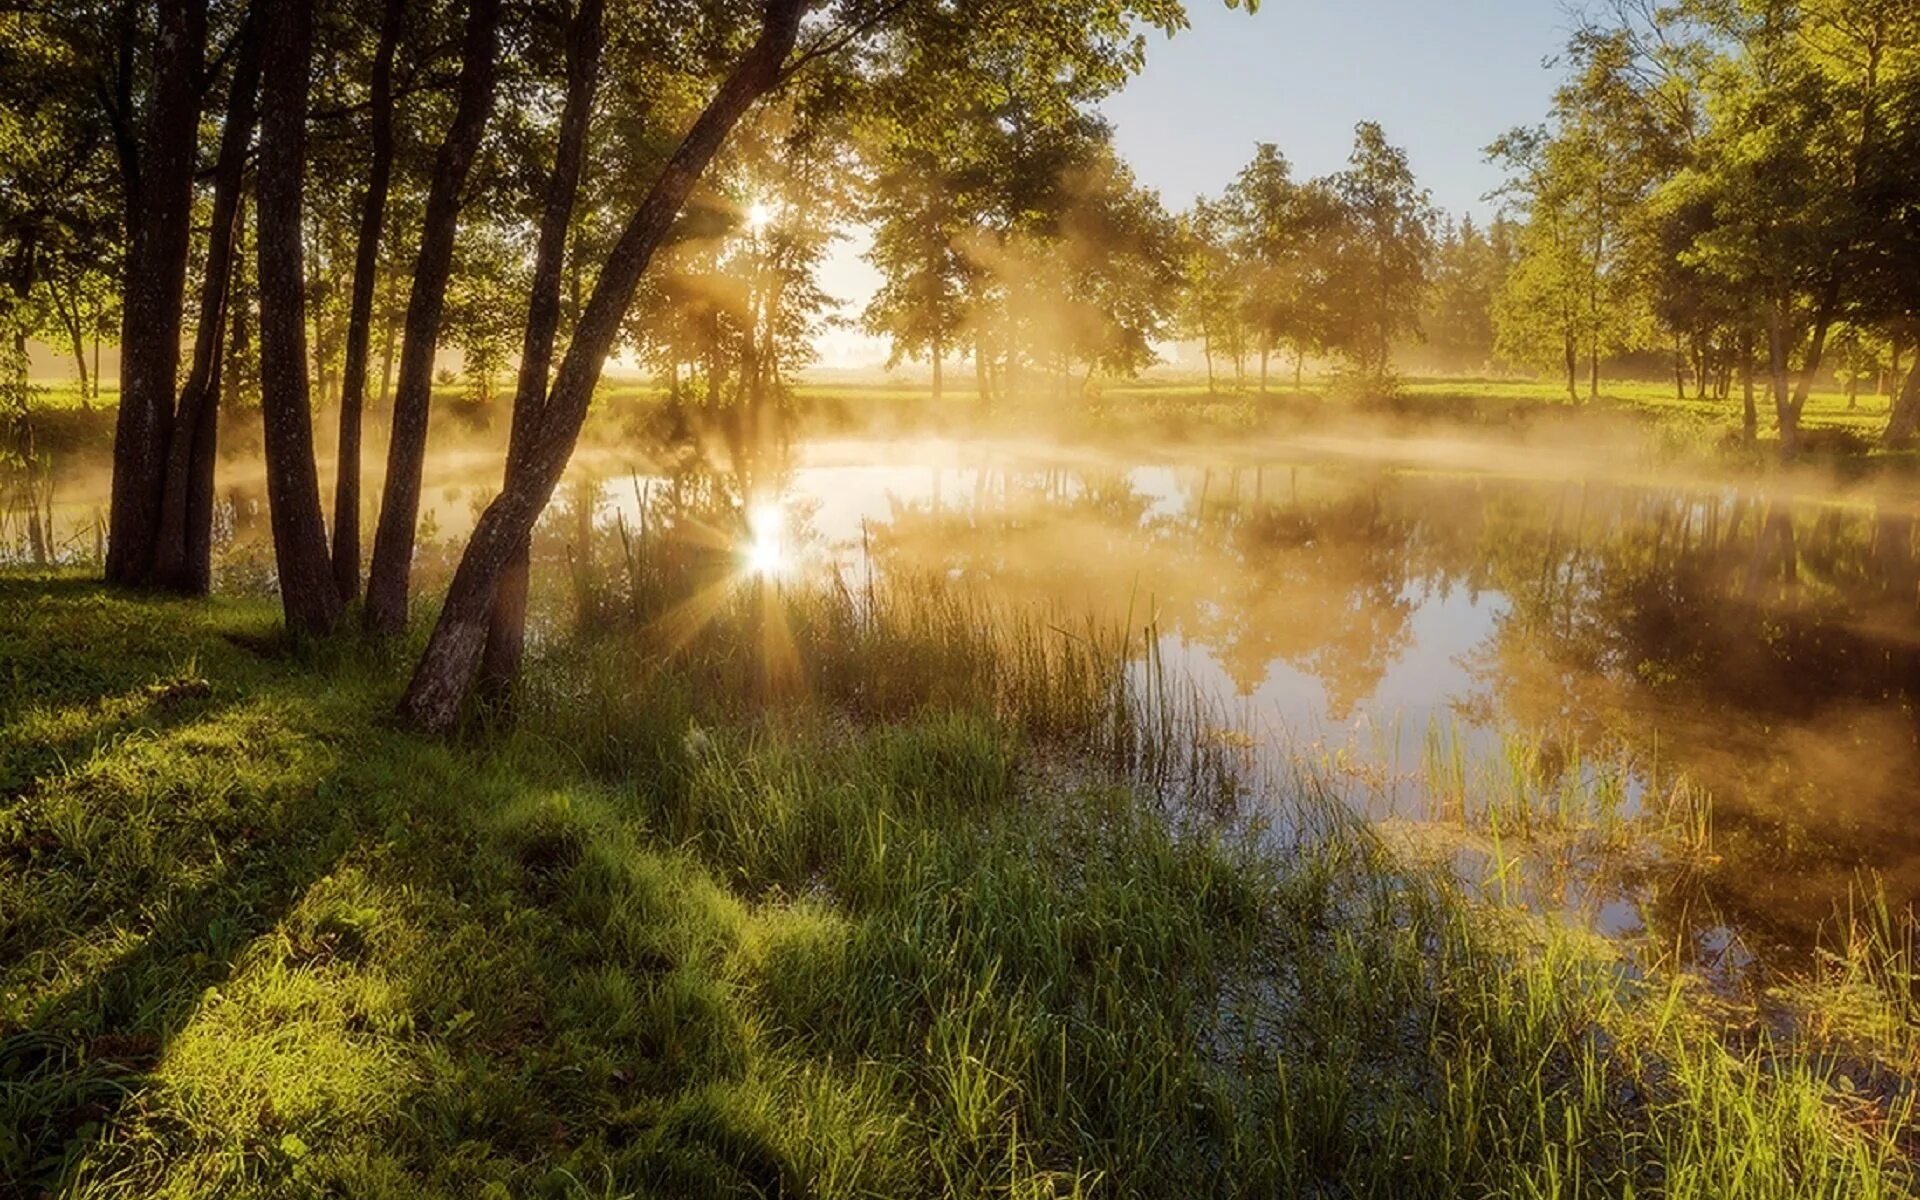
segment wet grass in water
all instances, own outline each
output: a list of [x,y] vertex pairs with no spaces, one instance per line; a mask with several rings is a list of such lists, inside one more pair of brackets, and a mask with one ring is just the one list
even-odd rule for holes
[[1902,927],[1842,947],[1851,975],[1803,981],[1811,1005],[1840,985],[1887,1023],[1853,1022],[1879,1066],[1869,1075],[1796,1026],[1739,1031],[1685,979],[1636,975],[1605,945],[1464,896],[1443,874],[1412,868],[1309,794],[1284,838],[1258,838],[1259,812],[1195,814],[1113,778],[1149,756],[1115,730],[1117,692],[1112,642],[980,632],[976,613],[903,590],[888,606],[853,606],[864,630],[833,669],[812,658],[852,635],[845,600],[789,597],[797,674],[772,704],[749,658],[761,609],[730,603],[665,665],[634,656],[644,631],[564,640],[537,669],[516,729],[447,747],[391,732],[392,664],[349,647],[279,648],[267,605],[125,599],[70,581],[1,580],[0,677],[8,678],[0,854],[0,1180],[25,1195],[855,1196],[962,1195],[1878,1196],[1909,1191],[1912,1054],[1894,1034],[1909,973]]

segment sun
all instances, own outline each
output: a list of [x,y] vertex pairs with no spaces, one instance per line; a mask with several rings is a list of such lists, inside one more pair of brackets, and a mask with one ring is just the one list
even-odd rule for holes
[[764,230],[772,219],[772,213],[768,205],[760,201],[755,201],[747,208],[745,216],[745,222],[749,232],[757,234]]
[[784,540],[784,515],[778,506],[769,502],[753,506],[748,513],[748,538],[743,549],[744,566],[749,573],[764,578],[776,577],[785,574],[791,566]]

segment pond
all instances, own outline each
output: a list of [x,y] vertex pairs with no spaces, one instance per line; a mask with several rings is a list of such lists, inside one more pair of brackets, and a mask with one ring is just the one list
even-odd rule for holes
[[[1204,454],[1107,456],[1005,445],[815,443],[758,491],[780,507],[792,573],[929,572],[1003,602],[1148,632],[1162,664],[1225,713],[1265,769],[1311,780],[1403,842],[1428,842],[1484,887],[1506,841],[1532,843],[1531,900],[1716,970],[1807,953],[1823,923],[1880,888],[1897,909],[1919,899],[1920,614],[1911,499],[1688,481],[1464,469],[1455,461],[1384,461],[1297,446],[1209,461]],[[663,481],[648,465],[605,453],[584,457],[547,523],[549,537],[637,523]],[[437,461],[424,493],[425,563],[446,566],[490,490],[497,466],[481,457]],[[250,479],[237,474],[222,506],[224,586],[271,586],[263,507]],[[55,495],[56,542],[81,547],[99,496]],[[1638,846],[1628,832],[1645,825],[1663,834]]]

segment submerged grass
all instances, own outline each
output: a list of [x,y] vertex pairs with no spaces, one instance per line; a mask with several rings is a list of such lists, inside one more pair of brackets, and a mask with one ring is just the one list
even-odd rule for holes
[[[914,584],[717,594],[691,634],[657,619],[676,608],[641,575],[622,619],[548,648],[511,729],[478,727],[465,745],[429,745],[387,728],[392,664],[350,647],[288,647],[268,637],[273,612],[260,602],[185,603],[110,594],[72,579],[0,578],[0,797],[0,1194],[594,1196],[1889,1196],[1913,1192],[1909,933],[1884,912],[1762,1024],[1680,977],[1641,971],[1606,944],[1467,896],[1443,873],[1411,867],[1309,795],[1280,808],[1164,804],[1145,765],[1179,761],[1159,782],[1203,780],[1171,689],[1163,727],[1106,634],[1003,622]],[[1777,1014],[1819,1012],[1842,990],[1856,1011],[1844,1034]],[[758,656],[778,612],[790,671],[771,674]]]

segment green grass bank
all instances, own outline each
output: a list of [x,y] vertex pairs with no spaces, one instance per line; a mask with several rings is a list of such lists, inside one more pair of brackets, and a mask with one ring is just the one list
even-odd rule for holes
[[0,1195],[469,1197],[1616,1196],[1876,1197],[1913,1194],[1915,1034],[1911,965],[1899,923],[1870,912],[1838,938],[1829,971],[1779,984],[1763,1007],[1623,958],[1608,944],[1467,896],[1443,874],[1407,864],[1307,794],[1249,812],[1220,758],[1183,728],[1178,693],[1129,685],[1125,642],[916,590],[714,596],[696,627],[605,616],[545,645],[512,724],[479,722],[454,744],[426,743],[386,723],[405,657],[353,644],[286,645],[271,601],[189,602],[113,594],[79,578],[0,575]]

